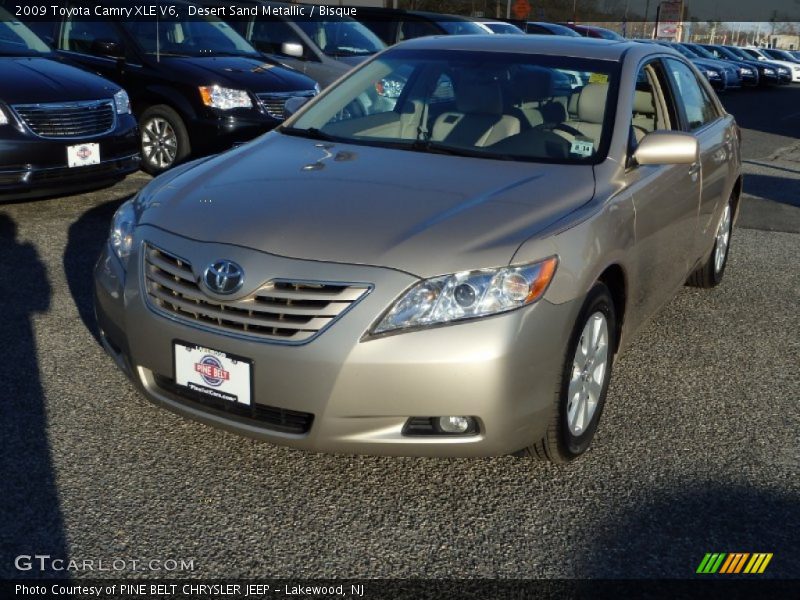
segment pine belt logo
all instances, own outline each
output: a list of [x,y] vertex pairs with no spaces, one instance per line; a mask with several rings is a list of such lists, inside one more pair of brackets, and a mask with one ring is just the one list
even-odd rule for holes
[[773,553],[706,553],[696,570],[696,574],[761,574],[765,571],[773,556]]

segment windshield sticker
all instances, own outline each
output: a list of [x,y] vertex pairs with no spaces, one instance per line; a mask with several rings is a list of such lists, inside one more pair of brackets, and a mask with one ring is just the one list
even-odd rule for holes
[[609,78],[607,74],[601,73],[591,73],[589,79],[589,83],[608,83]]
[[570,153],[573,154],[584,157],[588,157],[592,156],[594,148],[594,144],[591,140],[577,139],[571,142],[571,146]]

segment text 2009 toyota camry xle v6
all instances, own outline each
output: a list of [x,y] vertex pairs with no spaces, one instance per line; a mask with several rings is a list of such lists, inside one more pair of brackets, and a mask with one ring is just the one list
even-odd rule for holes
[[[382,53],[301,109],[279,130],[224,155],[185,165],[151,183],[115,214],[107,247],[96,268],[97,316],[107,350],[149,399],[191,418],[270,441],[313,450],[401,455],[474,456],[523,451],[556,461],[570,460],[587,450],[600,418],[615,357],[645,321],[687,281],[708,288],[722,279],[741,187],[739,131],[702,76],[681,56],[668,48],[627,42],[507,36],[466,36],[415,40]],[[552,85],[576,71],[582,84],[576,88]]]
[[126,92],[116,85],[95,75],[57,61],[47,45],[22,23],[0,8],[0,201],[64,193],[113,183],[139,167],[138,131]]

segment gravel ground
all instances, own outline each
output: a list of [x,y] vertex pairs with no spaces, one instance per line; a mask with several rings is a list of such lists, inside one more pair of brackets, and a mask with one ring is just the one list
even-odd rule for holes
[[[0,207],[3,268],[0,277],[5,386],[0,412],[0,470],[4,482],[0,505],[0,577],[19,576],[12,559],[19,554],[43,554],[72,559],[194,559],[196,576],[373,577],[689,577],[706,552],[774,552],[767,576],[799,578],[800,498],[798,437],[800,374],[800,271],[797,267],[798,233],[737,229],[724,284],[710,292],[685,288],[645,329],[639,339],[617,364],[603,420],[592,450],[580,461],[562,468],[513,458],[474,460],[408,459],[315,455],[252,441],[181,419],[144,401],[115,368],[94,339],[90,289],[91,269],[115,206],[146,179],[138,174],[112,189],[82,196]],[[16,242],[8,240],[14,222],[18,228]]]

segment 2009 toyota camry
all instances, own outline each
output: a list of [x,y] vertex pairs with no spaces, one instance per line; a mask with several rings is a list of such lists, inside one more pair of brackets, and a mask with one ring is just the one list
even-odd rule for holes
[[106,349],[149,399],[188,417],[273,442],[320,451],[405,455],[472,456],[522,452],[555,461],[567,461],[587,451],[601,416],[614,361],[642,325],[686,282],[709,288],[722,280],[741,189],[739,131],[702,76],[682,57],[668,48],[636,43],[530,36],[466,36],[415,40],[382,53],[302,108],[280,129],[225,154],[186,164],[154,180],[115,214],[107,247],[96,268],[96,313]]

